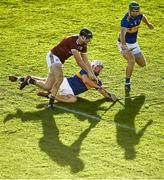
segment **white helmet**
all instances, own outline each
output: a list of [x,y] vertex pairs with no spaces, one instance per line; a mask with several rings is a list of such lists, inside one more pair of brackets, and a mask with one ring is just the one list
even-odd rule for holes
[[102,62],[99,60],[95,60],[91,62],[91,66],[98,67],[96,66],[101,66],[103,68],[104,67]]

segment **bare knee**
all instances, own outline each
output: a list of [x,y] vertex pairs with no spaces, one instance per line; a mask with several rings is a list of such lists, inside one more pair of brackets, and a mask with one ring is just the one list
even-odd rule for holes
[[135,59],[137,64],[141,67],[145,67],[146,65],[146,60],[143,54],[142,53],[138,53],[140,54],[135,55]]
[[146,62],[143,63],[138,65],[141,67],[145,67],[146,66]]
[[77,101],[77,97],[73,95],[66,95],[65,98],[66,101],[64,102],[71,103],[75,103]]
[[75,103],[77,100],[78,99],[74,96],[71,96],[69,99],[70,103]]
[[77,97],[72,95],[57,95],[55,99],[60,102],[71,103],[75,103],[77,101]]

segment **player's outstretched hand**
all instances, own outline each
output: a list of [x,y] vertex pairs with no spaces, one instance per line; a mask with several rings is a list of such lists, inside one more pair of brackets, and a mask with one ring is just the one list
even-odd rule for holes
[[149,29],[154,29],[154,25],[151,23],[148,24]]
[[109,93],[108,92],[109,97],[108,101],[109,100],[113,102],[117,101],[118,99],[115,94]]

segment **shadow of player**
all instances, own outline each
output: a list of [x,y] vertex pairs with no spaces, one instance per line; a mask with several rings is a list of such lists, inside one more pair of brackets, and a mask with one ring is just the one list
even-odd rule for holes
[[[21,120],[22,122],[33,121],[41,121],[43,130],[43,136],[39,141],[39,146],[41,150],[42,151],[46,153],[51,159],[59,165],[62,166],[70,166],[71,171],[72,173],[76,173],[83,170],[85,165],[85,163],[80,159],[79,155],[82,143],[87,136],[91,130],[91,129],[95,127],[99,121],[94,120],[84,117],[79,116],[81,115],[76,115],[76,117],[80,120],[88,120],[90,124],[89,127],[84,130],[71,145],[65,145],[61,140],[59,136],[60,133],[55,121],[55,114],[60,114],[65,113],[60,110],[56,109],[54,111],[47,109],[40,109],[39,111],[31,112],[24,112],[20,109],[17,109],[15,114],[8,114],[4,120],[4,123],[14,118],[22,119]],[[101,104],[106,101],[104,99],[98,100],[94,102],[91,102],[87,100],[80,98],[78,103],[71,105],[72,108],[74,105],[77,109],[77,107],[81,107],[81,103],[85,103],[88,107],[92,108],[95,116],[100,118],[96,113],[96,112]],[[87,111],[87,109],[82,109]]]
[[135,127],[135,118],[136,116],[139,112],[145,100],[145,96],[143,95],[133,98],[135,99],[130,98],[130,94],[126,94],[125,100],[125,104],[124,109],[118,111],[118,112],[115,116],[114,120],[116,124],[117,132],[117,136],[116,134],[117,139],[117,143],[123,148],[125,153],[124,154],[125,159],[130,160],[135,159],[136,157],[136,152],[135,147],[138,143],[139,144],[141,137],[143,136],[146,129],[150,124],[151,126],[152,121],[147,122],[144,127],[137,132],[136,128]]

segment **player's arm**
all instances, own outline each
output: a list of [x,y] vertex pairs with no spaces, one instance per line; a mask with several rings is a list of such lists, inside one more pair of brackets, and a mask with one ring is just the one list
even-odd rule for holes
[[82,78],[83,83],[90,87],[98,89],[101,88],[98,84],[97,86],[97,83],[96,83],[92,80],[89,78],[87,74],[83,74],[81,78]]
[[102,87],[98,89],[99,93],[103,95],[103,96],[111,101],[115,102],[116,100],[117,102],[117,98],[116,95],[109,92],[105,89]]
[[120,34],[120,39],[122,51],[123,50],[128,47],[126,45],[125,36],[126,34],[128,29],[125,27],[121,27]]
[[81,56],[79,51],[75,49],[73,49],[71,50],[73,55],[75,59],[77,64],[83,69],[88,72],[88,69],[86,65]]
[[86,53],[81,53],[81,56],[83,60],[87,66],[90,71],[93,72],[90,64],[88,60],[88,54]]
[[104,96],[105,98],[109,98],[110,97],[108,92],[102,87],[99,89],[98,88],[98,92]]
[[94,81],[90,80],[86,74],[82,75],[82,80],[84,83],[85,84],[98,90],[98,92],[104,96],[104,97],[109,99],[111,101],[116,101],[117,99],[117,98],[114,94],[110,93],[104,89],[101,85],[97,85]]
[[142,20],[150,29],[153,29],[154,27],[152,23],[150,23],[150,22],[145,15],[143,15]]
[[94,74],[90,64],[88,60],[88,54],[86,53],[81,52],[81,56],[86,65],[88,69],[87,73],[88,71],[88,75],[90,78],[91,79],[97,82],[97,78],[96,78],[95,74]]

